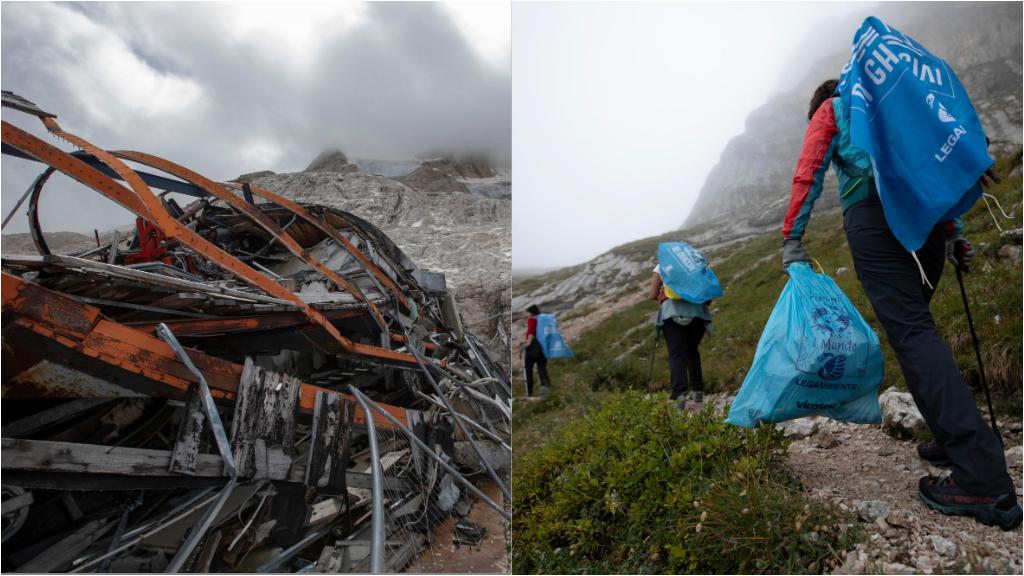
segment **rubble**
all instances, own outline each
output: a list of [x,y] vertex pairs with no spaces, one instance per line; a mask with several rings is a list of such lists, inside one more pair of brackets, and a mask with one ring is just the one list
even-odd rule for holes
[[[402,569],[431,541],[433,528],[453,519],[467,497],[508,519],[508,492],[501,451],[510,451],[511,414],[508,375],[463,319],[443,274],[421,268],[379,228],[356,214],[328,206],[298,202],[258,186],[260,180],[218,183],[164,159],[138,152],[103,150],[61,128],[53,115],[6,91],[3,106],[37,117],[51,134],[80,149],[70,154],[4,120],[4,153],[46,164],[11,215],[26,201],[35,254],[2,254],[3,363],[3,571],[394,572]],[[136,229],[72,254],[54,254],[39,224],[38,204],[48,178],[59,171],[137,214]],[[487,496],[471,477],[497,484],[505,503]]]

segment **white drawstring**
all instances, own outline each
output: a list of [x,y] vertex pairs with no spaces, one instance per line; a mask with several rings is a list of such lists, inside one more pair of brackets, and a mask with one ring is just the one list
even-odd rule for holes
[[926,275],[922,265],[919,260],[917,256],[915,251],[911,251],[911,254],[918,266],[922,281],[922,283],[926,284],[930,289],[934,290],[934,286],[931,284]]
[[996,197],[987,193],[983,193],[982,197],[998,230],[1002,232],[1003,230],[996,217],[992,209],[988,199],[991,198],[996,204],[999,210],[1006,219],[1013,219],[1013,215],[1008,215],[1002,207]]

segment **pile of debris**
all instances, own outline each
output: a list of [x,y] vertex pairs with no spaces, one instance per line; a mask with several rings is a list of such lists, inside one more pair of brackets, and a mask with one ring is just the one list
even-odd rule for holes
[[[507,520],[511,414],[508,376],[464,323],[442,274],[420,269],[380,229],[351,212],[298,202],[250,183],[218,183],[164,159],[138,152],[103,150],[61,128],[51,114],[6,91],[2,106],[38,117],[49,133],[79,148],[70,154],[7,122],[2,123],[3,152],[46,165],[4,223],[27,201],[30,232],[38,255],[2,254],[3,363],[3,571],[39,572],[245,571],[250,572],[380,572],[401,570],[429,541],[435,525],[465,517],[473,504],[491,506]],[[49,177],[59,171],[137,215],[136,230],[74,254],[53,254],[39,225],[38,201]],[[495,502],[476,486],[473,475],[497,484],[507,503]],[[149,173],[129,167],[126,161],[155,170]]]

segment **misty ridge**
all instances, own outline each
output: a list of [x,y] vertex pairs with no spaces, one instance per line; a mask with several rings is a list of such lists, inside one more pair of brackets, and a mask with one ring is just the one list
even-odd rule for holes
[[[683,229],[731,222],[745,234],[780,227],[788,200],[789,188],[807,123],[807,104],[815,87],[827,78],[836,78],[849,56],[849,43],[855,29],[866,16],[875,15],[916,39],[950,64],[969,93],[993,146],[993,153],[1007,153],[1021,146],[1021,87],[1022,11],[1020,3],[957,2],[943,3],[882,4],[815,30],[786,69],[794,71],[784,92],[773,96],[746,118],[746,130],[728,143],[715,167],[709,173],[695,205],[685,219]],[[816,213],[839,208],[834,174],[828,171],[825,188],[816,206]]]

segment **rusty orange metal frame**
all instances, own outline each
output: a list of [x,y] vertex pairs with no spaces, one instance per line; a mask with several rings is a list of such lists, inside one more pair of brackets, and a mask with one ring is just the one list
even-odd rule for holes
[[130,185],[136,194],[74,157],[5,121],[2,122],[2,141],[70,176],[85,185],[103,194],[136,214],[160,226],[167,236],[179,240],[226,271],[271,295],[294,303],[312,323],[322,327],[346,352],[410,364],[417,363],[414,356],[384,348],[353,342],[341,334],[325,317],[296,295],[240,261],[183,225],[166,211],[161,202],[135,172],[115,157],[82,139],[63,131],[51,117],[41,117],[50,132],[89,152],[108,165]]
[[[0,289],[6,331],[12,327],[33,333],[70,351],[101,362],[111,370],[119,370],[147,381],[158,388],[160,396],[182,400],[195,379],[166,342],[150,334],[107,319],[97,308],[4,272]],[[216,400],[229,403],[234,401],[243,369],[241,365],[189,349],[190,359],[204,375]],[[352,396],[303,383],[300,390],[299,402],[302,413],[311,414],[315,405],[316,394],[322,391],[355,401]],[[385,410],[407,426],[406,409],[384,404]],[[5,373],[5,381],[17,379],[17,374]],[[17,397],[17,392],[5,391],[5,397]],[[361,411],[356,413],[356,422],[363,422]],[[388,422],[379,422],[377,426],[392,427]]]
[[[319,229],[344,247],[367,270],[383,285],[387,287],[401,304],[408,309],[408,303],[405,295],[393,280],[386,274],[363,253],[336,229],[324,220],[315,216],[307,209],[301,205],[289,199],[265,189],[250,185],[249,189],[254,194],[279,205],[305,220]],[[236,187],[241,188],[241,184]]]
[[287,249],[337,285],[341,289],[348,292],[366,304],[384,334],[388,334],[387,323],[378,308],[363,294],[361,290],[302,248],[295,239],[270,218],[250,204],[211,180],[189,169],[168,160],[145,153],[133,151],[114,151],[110,154],[115,157],[133,161],[143,165],[158,169],[182,179],[201,188],[213,196],[220,199],[251,218],[283,244]]

